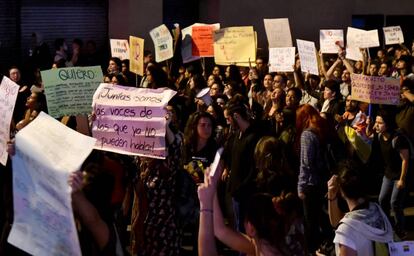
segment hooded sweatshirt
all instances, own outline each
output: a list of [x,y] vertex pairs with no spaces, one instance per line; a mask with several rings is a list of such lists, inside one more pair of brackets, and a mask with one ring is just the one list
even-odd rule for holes
[[373,248],[373,242],[387,243],[393,241],[393,232],[392,227],[388,219],[378,204],[369,202],[368,207],[348,212],[341,220],[336,232],[334,240],[336,247],[336,255],[339,255],[339,244],[344,245],[358,252],[357,255],[369,256],[374,255]]

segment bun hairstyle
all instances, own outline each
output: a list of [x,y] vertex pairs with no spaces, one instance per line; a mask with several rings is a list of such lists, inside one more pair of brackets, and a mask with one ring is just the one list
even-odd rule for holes
[[264,240],[272,246],[280,251],[284,251],[286,247],[285,242],[285,235],[284,220],[282,216],[277,212],[272,201],[272,196],[269,194],[264,194],[262,193],[253,195],[249,200],[247,210],[246,208],[245,222],[249,222],[256,230],[257,238],[260,240]]
[[230,115],[232,115],[236,113],[240,115],[243,119],[248,120],[251,118],[251,115],[248,107],[244,97],[240,94],[236,94],[234,97],[229,100],[225,107],[225,111],[226,109]]

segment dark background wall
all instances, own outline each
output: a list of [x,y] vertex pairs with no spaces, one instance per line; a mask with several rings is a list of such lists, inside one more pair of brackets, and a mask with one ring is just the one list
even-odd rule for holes
[[[40,28],[47,32],[45,40],[51,44],[57,36],[67,38],[70,42],[76,35],[84,40],[92,39],[98,42],[98,47],[108,51],[108,38],[127,38],[131,35],[142,37],[146,40],[146,49],[153,49],[153,45],[149,35],[151,29],[163,23],[172,28],[174,23],[179,23],[182,28],[198,21],[209,23],[220,22],[222,27],[244,25],[253,25],[258,34],[258,47],[265,50],[268,46],[262,18],[278,18],[289,17],[293,39],[297,38],[315,41],[318,45],[318,31],[322,28],[345,28],[352,25],[363,28],[379,28],[385,24],[390,25],[401,25],[408,43],[414,34],[414,4],[413,0],[340,0],[237,0],[74,0],[70,1],[62,0],[0,0],[0,68],[13,64],[22,64],[27,53],[31,31]],[[92,36],[88,30],[96,34]],[[56,15],[57,9],[61,15]],[[49,46],[53,51],[53,45]]]

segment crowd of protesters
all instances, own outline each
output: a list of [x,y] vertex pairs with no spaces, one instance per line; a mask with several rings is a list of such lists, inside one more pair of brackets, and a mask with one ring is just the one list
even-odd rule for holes
[[[372,241],[386,243],[392,241],[394,236],[406,239],[404,208],[406,197],[413,183],[414,97],[414,51],[401,44],[377,50],[377,54],[369,59],[366,49],[361,49],[364,59],[356,62],[345,58],[346,50],[339,48],[337,54],[320,54],[320,76],[312,75],[301,69],[300,60],[297,55],[293,72],[268,73],[267,57],[259,57],[248,67],[238,67],[234,65],[207,67],[198,61],[183,65],[175,58],[167,63],[155,63],[151,51],[144,54],[145,75],[141,77],[129,72],[129,61],[111,57],[104,68],[104,82],[127,86],[154,89],[164,87],[176,90],[178,94],[168,103],[166,138],[168,157],[164,160],[129,156],[94,150],[78,172],[71,174],[68,182],[72,188],[72,202],[83,255],[220,255],[227,248],[249,255],[335,255],[373,255]],[[75,38],[68,55],[68,46],[64,39],[56,39],[54,58],[48,51],[47,45],[41,44],[33,53],[31,74],[22,74],[18,67],[12,66],[6,75],[20,86],[11,127],[11,138],[42,111],[48,112],[39,70],[64,67],[100,65],[101,59],[93,42],[88,42],[85,50],[81,40]],[[401,86],[401,104],[397,106],[368,104],[356,101],[351,94],[351,77],[353,73],[399,79]],[[13,222],[11,157],[7,165],[0,168],[0,236],[0,255],[26,255],[6,242]],[[216,151],[220,146],[225,148],[217,174],[210,177],[209,173]],[[189,232],[193,251],[182,250],[184,234]],[[64,117],[59,120],[75,130],[77,125],[75,117]]]

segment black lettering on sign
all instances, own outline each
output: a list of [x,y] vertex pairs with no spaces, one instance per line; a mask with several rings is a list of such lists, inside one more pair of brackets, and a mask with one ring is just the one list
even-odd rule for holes
[[93,71],[92,70],[74,69],[68,69],[70,70],[64,69],[60,69],[58,73],[59,78],[64,81],[71,79],[72,80],[79,79],[83,80],[87,79],[91,80],[95,78],[95,75]]
[[109,128],[108,124],[105,123],[101,123],[98,119],[97,124],[97,129],[100,131],[107,131]]
[[112,94],[111,91],[114,89],[112,88],[106,87],[99,93],[98,98],[98,99],[102,98],[111,99],[127,101],[129,101],[131,100],[130,95],[126,95],[121,92],[119,93]]
[[117,133],[118,137],[120,133],[126,134],[128,133],[127,128],[128,130],[128,126],[127,125],[123,125],[113,124],[113,128],[116,133]]
[[130,144],[130,149],[140,150],[142,151],[153,152],[155,147],[155,142],[151,143],[147,143],[146,141],[133,142],[131,139]]
[[153,128],[146,127],[145,131],[144,135],[145,133],[145,137],[147,137],[154,138],[156,134],[156,130],[157,129]]
[[151,109],[146,110],[148,109],[146,108],[145,106],[143,110],[141,110],[140,115],[140,117],[144,118],[145,116],[147,119],[151,119],[152,111]]
[[109,138],[101,137],[101,147],[104,147],[104,145],[110,145],[116,147],[126,147],[128,144],[129,143],[125,140],[121,138]]
[[137,128],[133,126],[132,125],[133,137],[134,137],[141,134],[142,130],[141,128]]
[[134,117],[135,115],[135,111],[134,109],[126,108],[112,108],[110,109],[111,115],[127,117]]

